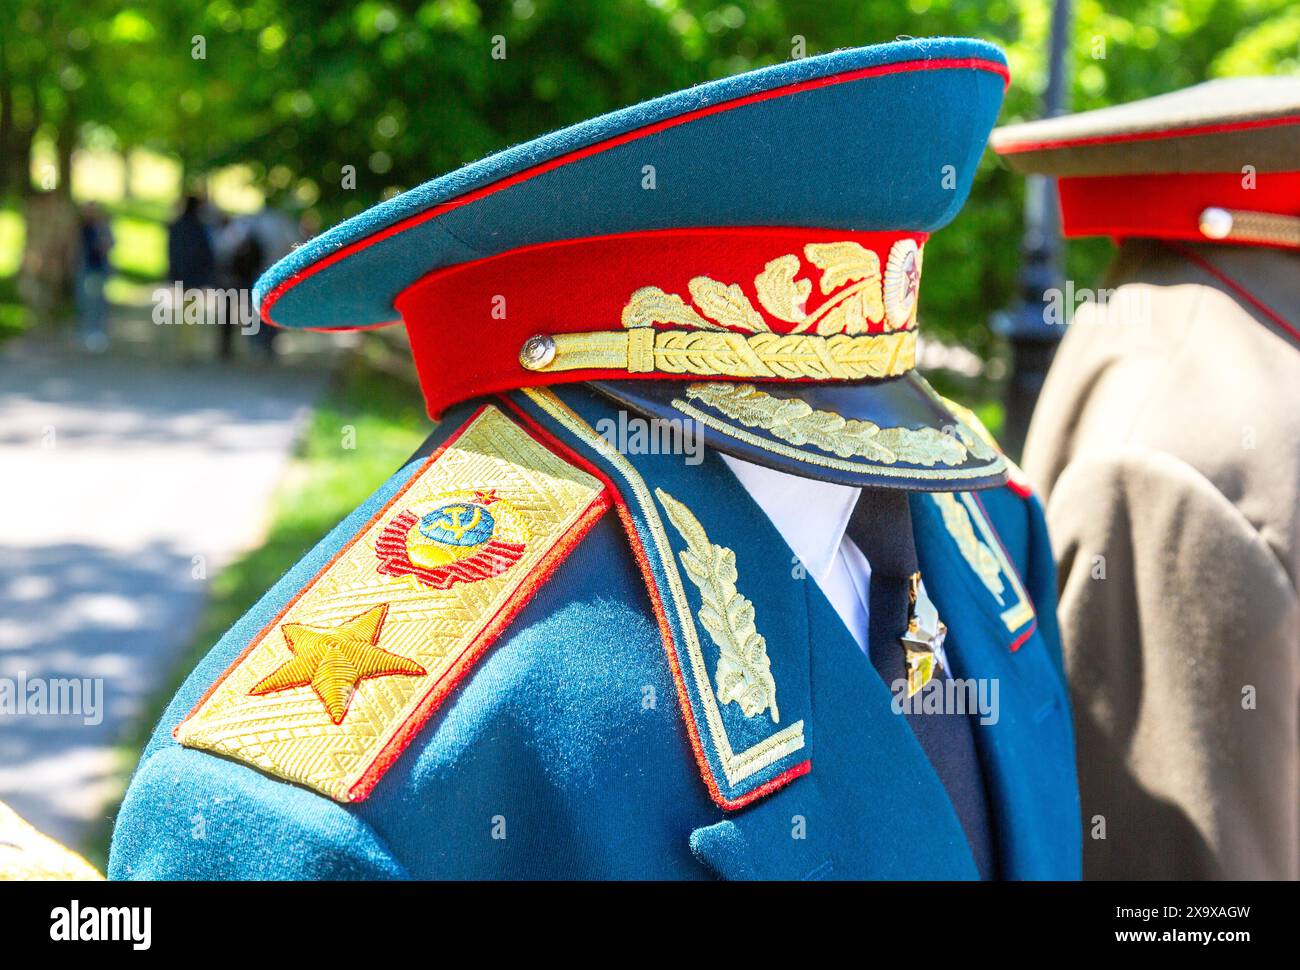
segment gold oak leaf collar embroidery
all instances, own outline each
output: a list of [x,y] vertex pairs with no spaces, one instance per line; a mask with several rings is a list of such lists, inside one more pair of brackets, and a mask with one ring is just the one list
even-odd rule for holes
[[655,491],[671,522],[687,544],[687,549],[678,554],[688,576],[700,592],[703,602],[697,616],[720,652],[715,674],[717,699],[724,705],[733,701],[739,705],[746,717],[755,717],[770,709],[771,722],[779,723],[775,681],[771,673],[765,638],[756,629],[754,605],[737,590],[738,574],[734,550],[712,543],[700,522],[686,506],[661,489]]
[[397,675],[424,675],[427,671],[416,662],[381,649],[377,645],[388,610],[388,604],[381,604],[335,627],[322,628],[296,623],[286,623],[280,628],[293,657],[260,681],[250,691],[250,695],[261,695],[293,688],[310,686],[321,700],[334,724],[340,724],[345,718],[352,696],[360,682],[365,679]]

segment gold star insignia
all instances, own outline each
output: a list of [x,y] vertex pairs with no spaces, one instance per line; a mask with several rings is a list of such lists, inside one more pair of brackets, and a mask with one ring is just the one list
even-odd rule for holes
[[424,675],[425,669],[413,661],[381,649],[376,646],[390,605],[381,604],[335,627],[323,628],[294,623],[284,624],[281,629],[293,657],[260,681],[250,691],[250,695],[260,695],[309,685],[321,700],[334,724],[340,724],[346,715],[353,694],[361,680],[392,675]]

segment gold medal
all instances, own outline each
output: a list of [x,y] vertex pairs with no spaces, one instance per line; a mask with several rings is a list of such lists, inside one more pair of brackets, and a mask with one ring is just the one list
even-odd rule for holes
[[906,654],[908,693],[909,698],[913,696],[932,680],[939,670],[949,668],[942,648],[948,631],[946,625],[940,620],[937,609],[927,595],[919,571],[910,576],[909,598],[910,602],[908,628],[900,639]]

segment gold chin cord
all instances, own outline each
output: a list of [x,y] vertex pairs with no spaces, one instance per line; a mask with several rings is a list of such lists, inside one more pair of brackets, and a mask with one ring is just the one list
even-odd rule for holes
[[546,372],[591,369],[708,377],[856,380],[900,376],[915,368],[916,331],[911,329],[877,334],[838,334],[829,336],[764,332],[748,334],[714,330],[673,330],[641,327],[626,330],[534,335],[521,347],[520,364],[531,371]]
[[1210,207],[1202,212],[1199,219],[1199,228],[1203,235],[1209,240],[1260,244],[1300,249],[1300,217],[1258,212]]

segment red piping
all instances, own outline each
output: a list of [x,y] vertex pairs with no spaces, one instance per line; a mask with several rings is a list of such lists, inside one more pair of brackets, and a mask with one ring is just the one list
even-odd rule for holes
[[[1009,84],[1009,70],[1006,65],[983,58],[951,58],[929,61],[911,61],[865,68],[841,74],[815,78],[732,99],[659,121],[551,159],[413,215],[346,246],[300,270],[268,292],[262,304],[261,315],[265,322],[277,325],[271,317],[271,309],[283,294],[303,280],[359,251],[454,209],[564,165],[697,119],[773,98],[876,76],[916,71],[966,68],[989,71],[1003,78],[1005,89]],[[397,318],[381,323],[365,325],[364,330],[397,322]],[[332,332],[362,328],[325,328]]]
[[1036,618],[1025,631],[1021,634],[1010,644],[1009,649],[1011,653],[1016,653],[1032,635],[1036,629],[1037,623]]
[[995,146],[995,151],[1000,155],[1089,146],[1205,135],[1263,128],[1300,123],[1300,113],[1269,118],[1207,124],[1155,131],[1121,133],[1042,141],[1005,144]]
[[1247,302],[1261,314],[1290,335],[1292,339],[1300,343],[1300,332],[1273,309],[1249,291],[1241,284],[1215,266],[1209,261],[1187,247],[1169,241],[1168,245],[1222,283]]

